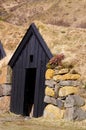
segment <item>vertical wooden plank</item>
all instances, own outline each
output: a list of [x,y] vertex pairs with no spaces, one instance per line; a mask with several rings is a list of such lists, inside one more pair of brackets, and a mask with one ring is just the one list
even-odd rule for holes
[[15,72],[16,70],[15,81],[15,93],[14,91],[15,95],[15,111],[18,115],[18,106],[19,108],[18,104],[19,100],[18,102],[18,87],[19,79],[19,75],[18,64],[17,64],[16,68]]
[[23,48],[22,57],[22,65],[23,69],[26,68],[26,67],[28,63],[28,41],[27,43],[24,49]]
[[38,45],[37,40],[35,36],[34,35],[35,40],[34,49],[34,68],[37,68],[37,64],[39,59],[38,60],[38,56],[39,54],[38,55],[39,47],[39,43]]
[[30,39],[29,44],[31,45],[30,52],[31,55],[34,55],[35,47],[34,49],[35,45],[34,47],[35,43],[35,36],[33,34],[32,37]]
[[24,102],[24,95],[25,83],[25,69],[23,69],[22,72],[22,78],[21,76],[22,82],[21,95],[21,106],[20,111],[21,109],[21,114],[23,114]]
[[16,97],[17,91],[17,70],[16,72],[17,69],[15,64],[14,71],[14,76],[13,81],[14,79],[13,84],[12,90],[13,88],[12,93],[12,100],[11,101],[13,109],[13,112],[16,113],[16,103],[17,95]]
[[20,75],[19,80],[19,91],[18,89],[19,93],[19,103],[20,101],[19,106],[19,113],[23,115],[23,109],[24,105],[23,107],[24,101],[24,95],[25,81],[25,68],[27,67],[28,55],[28,42],[22,52],[20,62],[20,66],[19,64],[20,67],[19,68],[20,72],[19,70]]
[[46,65],[49,59],[49,57],[48,59],[44,51],[38,42],[37,40],[37,42],[39,47],[38,49],[37,60],[38,58],[37,71],[38,75],[37,76],[36,83],[38,80],[38,85],[36,85],[36,91],[35,89],[36,93],[36,98],[35,102],[36,106],[37,106],[35,110],[36,116],[37,117],[42,116],[45,105],[44,101],[44,97],[45,85],[45,77]]
[[11,96],[10,108],[11,112],[14,112],[15,102],[14,98],[15,96],[14,91],[15,93],[15,67],[13,68],[12,77],[12,83]]
[[[35,36],[33,34],[29,42],[30,46],[30,50],[29,59],[29,67],[32,68],[34,67],[34,55],[35,47],[34,49],[35,45]],[[33,61],[31,63],[31,55],[33,57]]]
[[[21,55],[21,63],[20,61],[21,65],[20,76],[21,74],[20,81],[20,110],[19,108],[20,114],[23,114],[24,100],[24,96],[25,82],[25,68],[27,68],[29,64],[28,63],[28,59],[29,55],[28,57],[29,53],[28,55],[29,51],[28,49],[30,47],[29,44],[28,42],[24,49]],[[28,47],[28,46],[29,46],[29,47]]]
[[17,72],[18,74],[17,69],[17,65],[15,65],[15,82],[14,86],[15,84],[14,89],[14,110],[17,115],[17,90],[18,84],[17,86],[18,82],[18,76]]
[[33,55],[33,61],[31,62],[32,61],[28,61],[30,62],[29,67],[32,68],[37,68],[37,64],[38,56],[38,44],[36,42],[36,38],[33,34],[31,45],[32,43],[31,48],[32,48],[30,54],[31,55]]
[[40,76],[40,69],[41,57],[41,53],[42,51],[39,44],[37,40],[36,39],[36,44],[38,44],[38,51],[37,55],[38,57],[37,62],[38,60],[37,65],[37,67],[36,80],[35,92],[34,99],[34,117],[38,117],[38,102],[39,98],[38,100],[39,96],[39,90]]
[[21,88],[20,88],[22,83],[21,78],[21,72],[20,74],[21,70],[20,72],[21,68],[21,64],[22,66],[21,61],[21,54],[18,60],[15,65],[14,74],[15,79],[14,80],[14,87],[12,95],[13,97],[13,102],[12,100],[13,104],[14,112],[18,114],[20,113],[20,102],[21,104],[20,99],[20,92]]
[[17,70],[18,68],[17,73],[18,73],[17,82],[17,113],[20,114],[21,100],[20,101],[21,97],[20,99],[21,92],[22,80],[21,81],[22,70],[21,72],[22,68],[22,56],[21,54],[18,60],[18,64],[17,68],[18,66]]
[[17,69],[18,76],[17,74],[17,90],[16,95],[17,93],[16,97],[17,95],[17,105],[16,103],[17,109],[17,113],[19,114],[23,114],[23,108],[24,94],[24,88],[25,84],[24,86],[25,76],[24,72],[25,68],[24,68],[26,61],[27,63],[26,57],[22,57],[24,56],[24,54],[26,55],[26,53],[23,52],[25,52],[25,49],[20,56],[18,60],[17,67],[18,71]]
[[40,69],[41,67],[40,72],[40,78],[39,91],[39,99],[38,108],[39,116],[42,116],[44,107],[45,106],[44,99],[45,83],[45,75],[46,65],[46,61],[45,63],[46,59],[46,56],[44,51],[42,49],[41,62]]
[[[25,67],[24,69],[25,65],[24,62],[25,64],[27,60],[25,58],[24,54],[26,54],[24,50],[24,53],[22,55],[22,59],[21,63],[22,65],[22,69],[20,71],[21,77],[20,81],[21,79],[20,90],[20,114],[23,114],[23,108],[24,98],[24,94],[25,80]],[[25,60],[24,61],[24,59],[25,59]]]
[[[30,64],[30,59],[31,47],[31,41],[30,43],[31,38],[30,38],[27,44],[26,51],[26,55],[27,61],[26,59],[27,64],[26,62],[26,68],[28,68]],[[31,35],[31,37],[32,37],[32,36]]]

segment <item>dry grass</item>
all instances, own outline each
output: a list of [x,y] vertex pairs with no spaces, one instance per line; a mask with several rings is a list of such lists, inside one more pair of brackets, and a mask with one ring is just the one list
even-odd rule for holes
[[24,28],[16,26],[15,24],[15,26],[5,22],[1,21],[0,22],[0,39],[2,42],[5,49],[5,51],[10,50],[11,51],[12,49],[12,52],[18,43],[19,43],[25,32]]
[[[7,54],[7,56],[4,60],[0,62],[0,66],[2,66],[2,64],[7,64],[7,63],[16,47],[19,43],[24,35],[29,25],[35,20],[42,21],[40,22],[35,22],[37,25],[48,46],[53,54],[60,53],[64,53],[66,58],[64,59],[68,62],[72,62],[75,66],[75,69],[80,72],[81,76],[81,79],[83,79],[85,85],[86,81],[86,53],[85,55],[86,47],[86,17],[84,17],[86,13],[86,4],[85,0],[52,0],[24,0],[22,2],[19,0],[18,1],[14,0],[4,0],[4,4],[2,0],[0,2],[0,3],[0,8],[1,12],[0,19],[1,17],[0,26],[0,39],[2,42],[4,47]],[[2,21],[3,18],[6,21],[13,23],[11,24]],[[19,26],[13,25],[14,24],[20,25],[24,25],[23,26]],[[5,16],[3,12],[3,10],[6,14]],[[43,24],[42,22],[46,23],[48,24]]]
[[52,0],[54,1],[50,0],[22,0],[22,3],[21,0],[3,0],[5,1],[1,0],[0,5],[0,12],[2,12],[0,17],[1,19],[2,20],[7,21],[13,24],[22,25],[30,23],[35,20],[37,20],[48,24],[66,26],[68,27],[69,26],[77,27],[86,28],[86,17],[84,17],[86,13],[86,1],[84,0]]
[[85,54],[86,50],[86,31],[85,29],[69,27],[70,28],[59,26],[49,25],[45,25],[45,24],[38,22],[34,22],[36,23],[38,27],[40,32],[45,40],[48,46],[53,54],[62,53],[64,53],[65,57],[65,61],[74,64],[76,70],[82,75],[82,79],[86,81],[86,74],[85,76],[86,70],[86,52]]
[[[41,22],[35,21],[35,23],[37,26],[39,30],[47,44],[53,54],[62,53],[64,53],[65,57],[65,61],[69,62],[73,64],[74,64],[75,68],[81,75],[81,80],[82,78],[85,83],[86,81],[86,51],[86,29],[77,28],[69,27],[65,27],[52,25],[48,24],[44,24]],[[7,57],[3,60],[0,62],[0,66],[7,63],[11,56],[14,51],[23,37],[28,27],[29,26],[21,27],[15,26],[7,23],[5,22],[0,22],[0,39],[2,42],[4,47],[7,54]]]
[[0,115],[0,130],[10,130],[8,129],[13,130],[29,130],[27,129],[34,130],[39,130],[37,129],[42,130],[57,130],[55,129],[64,130],[85,130],[86,128],[86,122],[85,120],[81,122],[70,122],[62,120],[56,120],[58,121],[54,120],[48,120],[47,118],[47,120],[42,117],[41,118],[37,118],[27,119],[21,116],[16,115],[12,113],[9,114],[7,113]]

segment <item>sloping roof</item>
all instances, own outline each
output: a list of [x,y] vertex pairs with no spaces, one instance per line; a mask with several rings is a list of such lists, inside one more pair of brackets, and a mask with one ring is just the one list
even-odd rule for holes
[[11,59],[8,64],[8,66],[9,64],[12,68],[14,64],[22,51],[29,38],[31,37],[32,33],[36,36],[37,40],[41,43],[40,44],[44,50],[49,59],[53,56],[48,47],[41,35],[36,27],[34,23],[32,23],[26,33],[19,45],[13,55]]
[[6,54],[1,43],[1,40],[0,43],[0,60],[4,58],[6,55]]

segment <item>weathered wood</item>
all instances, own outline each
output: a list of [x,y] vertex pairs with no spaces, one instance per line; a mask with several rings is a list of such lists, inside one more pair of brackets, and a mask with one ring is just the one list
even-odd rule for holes
[[44,97],[45,83],[45,77],[46,63],[46,56],[44,52],[43,53],[43,49],[41,55],[41,59],[40,72],[40,79],[39,92],[39,106],[38,111],[39,109],[39,116],[42,116],[45,105],[44,101]]
[[[34,96],[34,101],[33,99],[34,105],[33,116],[36,117],[42,116],[44,107],[45,107],[44,98],[45,81],[45,77],[46,65],[49,60],[52,56],[52,55],[46,44],[42,38],[34,24],[33,23],[27,31],[19,46],[18,47],[13,56],[9,62],[9,64],[13,70],[12,90],[11,97],[11,111],[17,114],[21,114],[24,115],[25,113],[25,95],[26,95],[30,98],[26,92],[26,86],[27,87],[28,87],[27,89],[30,90],[30,81],[29,83],[25,83],[27,82],[26,79],[27,78],[26,76],[27,70],[29,75],[29,69],[31,72],[31,68],[32,70],[34,69],[36,73],[36,77],[35,76],[34,74],[34,78],[37,78],[36,79],[35,84],[36,85],[31,89],[34,89],[33,92],[35,91]],[[33,81],[34,79],[30,79]],[[26,85],[29,84],[29,86]],[[28,80],[29,82],[29,79]],[[34,88],[35,87],[35,90]]]
[[15,80],[16,75],[16,71],[14,66],[12,76],[12,84],[11,97],[11,102],[10,107],[11,105],[10,109],[11,107],[11,111],[15,113],[15,107],[16,105],[15,102],[16,104],[15,99],[15,88],[16,84],[15,86],[16,82],[16,78]]
[[[36,81],[36,86],[34,98],[34,117],[38,117],[38,106],[39,92],[39,88],[40,74],[40,62],[41,58],[40,60],[39,57],[38,58],[37,62],[38,60],[37,64],[37,68]],[[39,51],[38,52],[38,56],[40,55],[41,55],[41,52],[39,48],[41,47],[39,45],[38,47]],[[36,42],[37,42],[37,41],[36,40]]]

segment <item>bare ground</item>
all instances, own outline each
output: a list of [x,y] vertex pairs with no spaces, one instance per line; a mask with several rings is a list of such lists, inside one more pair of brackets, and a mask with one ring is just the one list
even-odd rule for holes
[[52,120],[44,119],[43,117],[39,118],[31,118],[31,119],[23,117],[19,115],[16,115],[12,113],[3,113],[5,114],[1,114],[0,117],[0,130],[57,130],[55,129],[64,130],[86,130],[86,120],[80,122],[76,121],[78,122],[73,122],[61,120]]

